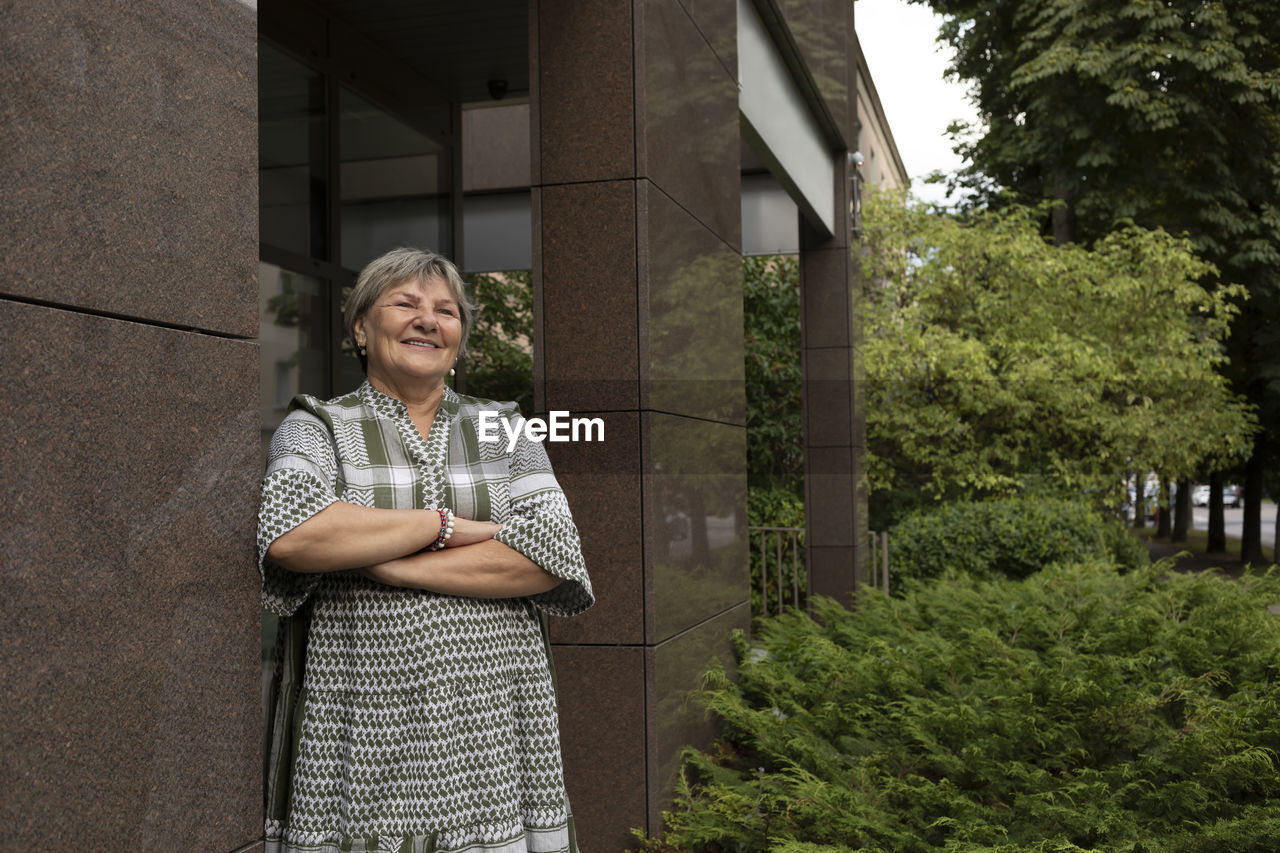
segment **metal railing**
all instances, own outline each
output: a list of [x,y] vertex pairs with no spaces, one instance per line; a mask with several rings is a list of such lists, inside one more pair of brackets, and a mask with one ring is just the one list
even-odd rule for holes
[[755,618],[779,615],[788,604],[797,609],[806,608],[808,599],[808,581],[803,558],[805,527],[794,527],[748,526],[752,580],[752,611]]
[[[808,576],[804,564],[804,527],[749,526],[748,530],[752,589],[752,615],[757,618],[779,615],[787,607],[807,609],[809,594]],[[890,595],[889,540],[888,531],[870,531],[868,539],[868,575],[867,586],[886,595]]]
[[887,531],[869,531],[869,565],[870,571],[869,586],[882,590],[887,597],[890,593],[889,568],[889,539]]

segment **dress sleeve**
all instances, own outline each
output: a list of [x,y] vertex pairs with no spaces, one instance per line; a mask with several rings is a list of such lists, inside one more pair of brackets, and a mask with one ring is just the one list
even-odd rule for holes
[[[529,597],[534,604],[554,615],[571,616],[586,610],[595,600],[581,551],[580,538],[564,495],[555,478],[543,444],[526,438],[521,428],[510,461],[510,515],[494,538],[526,556],[544,570],[564,580],[556,589]],[[511,419],[518,424],[522,420],[518,414]]]
[[262,580],[261,600],[265,608],[281,616],[291,616],[302,604],[320,580],[321,575],[291,572],[267,557],[266,552],[273,541],[337,500],[338,464],[332,436],[324,422],[309,412],[295,410],[288,415],[273,436],[268,455],[268,463],[263,482],[257,532],[258,564]]

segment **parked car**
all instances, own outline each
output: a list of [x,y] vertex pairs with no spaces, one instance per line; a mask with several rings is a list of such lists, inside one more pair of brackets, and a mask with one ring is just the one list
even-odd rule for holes
[[1193,506],[1198,507],[1208,506],[1211,492],[1209,485],[1199,485],[1194,487],[1191,493],[1191,502]]
[[1223,487],[1223,500],[1224,506],[1235,508],[1239,508],[1242,504],[1242,488],[1236,485],[1228,485]]

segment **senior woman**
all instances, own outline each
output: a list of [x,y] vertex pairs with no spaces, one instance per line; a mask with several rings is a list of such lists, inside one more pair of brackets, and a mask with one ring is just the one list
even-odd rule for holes
[[440,255],[400,248],[371,262],[360,276],[345,311],[346,331],[357,347],[368,378],[356,392],[325,402],[301,395],[273,437],[262,493],[257,541],[265,607],[282,616],[281,653],[267,773],[266,850],[280,853],[358,851],[577,851],[562,775],[553,679],[539,612],[573,616],[594,602],[575,527],[542,446],[523,437],[509,454],[505,441],[479,441],[479,414],[489,410],[519,426],[518,407],[459,395],[444,383],[465,343],[473,315],[456,268]]

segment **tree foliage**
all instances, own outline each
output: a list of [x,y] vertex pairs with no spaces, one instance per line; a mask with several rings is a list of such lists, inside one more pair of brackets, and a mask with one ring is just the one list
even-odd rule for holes
[[972,576],[984,578],[1000,575],[1016,578],[1028,576],[1051,564],[1081,562],[1093,559],[1108,560],[1124,571],[1149,564],[1148,550],[1116,520],[1103,518],[1089,503],[1031,495],[981,501],[956,501],[911,513],[890,531],[893,590],[899,590],[913,581],[934,577],[948,571],[962,571]]
[[1280,843],[1280,676],[1276,661],[1280,622],[1265,609],[1280,597],[1280,574],[1227,583],[1212,575],[1173,575],[1162,564],[1121,575],[1105,565],[1087,564],[1050,568],[1024,581],[953,579],[915,587],[903,599],[867,595],[856,613],[819,599],[816,622],[793,612],[770,622],[754,645],[738,637],[738,680],[716,667],[708,676],[700,701],[724,722],[725,740],[710,754],[689,750],[664,838],[645,841],[648,851],[835,853],[841,851],[1012,853],[1036,851],[1184,853],[1274,851]]
[[798,259],[788,256],[763,256],[743,258],[743,290],[745,325],[745,351],[749,485],[753,491],[772,488],[781,489],[803,499],[802,389],[800,305]]
[[1239,288],[1211,285],[1212,268],[1197,258],[1187,240],[1132,225],[1104,236],[1091,248],[1052,245],[1040,235],[1035,209],[1013,207],[997,212],[976,212],[965,219],[930,214],[889,195],[871,194],[865,202],[864,280],[868,283],[866,348],[868,446],[873,508],[879,494],[923,494],[934,498],[983,496],[1035,490],[1066,496],[1092,495],[1101,503],[1113,498],[1128,470],[1159,470],[1174,478],[1190,474],[1202,459],[1229,460],[1245,453],[1253,424],[1248,410],[1217,371]]
[[1248,459],[1244,557],[1258,558],[1257,508],[1267,470],[1280,466],[1280,455],[1267,449],[1280,444],[1280,17],[1272,0],[915,0],[948,17],[939,38],[956,50],[950,72],[972,85],[981,126],[957,129],[960,152],[971,164],[955,182],[969,187],[978,206],[1057,199],[1052,228],[1059,241],[1098,239],[1126,220],[1189,235],[1199,254],[1217,268],[1223,280],[1246,286],[1251,300],[1235,319],[1224,372],[1258,409],[1267,435],[1259,437]]
[[465,356],[467,393],[495,400],[517,402],[526,417],[533,413],[533,336],[532,289],[528,270],[501,273],[482,273],[467,275],[467,286],[478,309]]
[[1247,266],[1280,267],[1280,21],[1271,2],[1182,0],[917,0],[948,17],[939,37],[956,50],[951,72],[972,85],[982,124],[960,148],[970,165],[963,178],[989,204],[999,204],[1000,194],[1011,189],[1019,200],[1059,199],[1067,204],[1085,240],[1100,237],[1124,219],[1190,233],[1201,251],[1232,279]]

